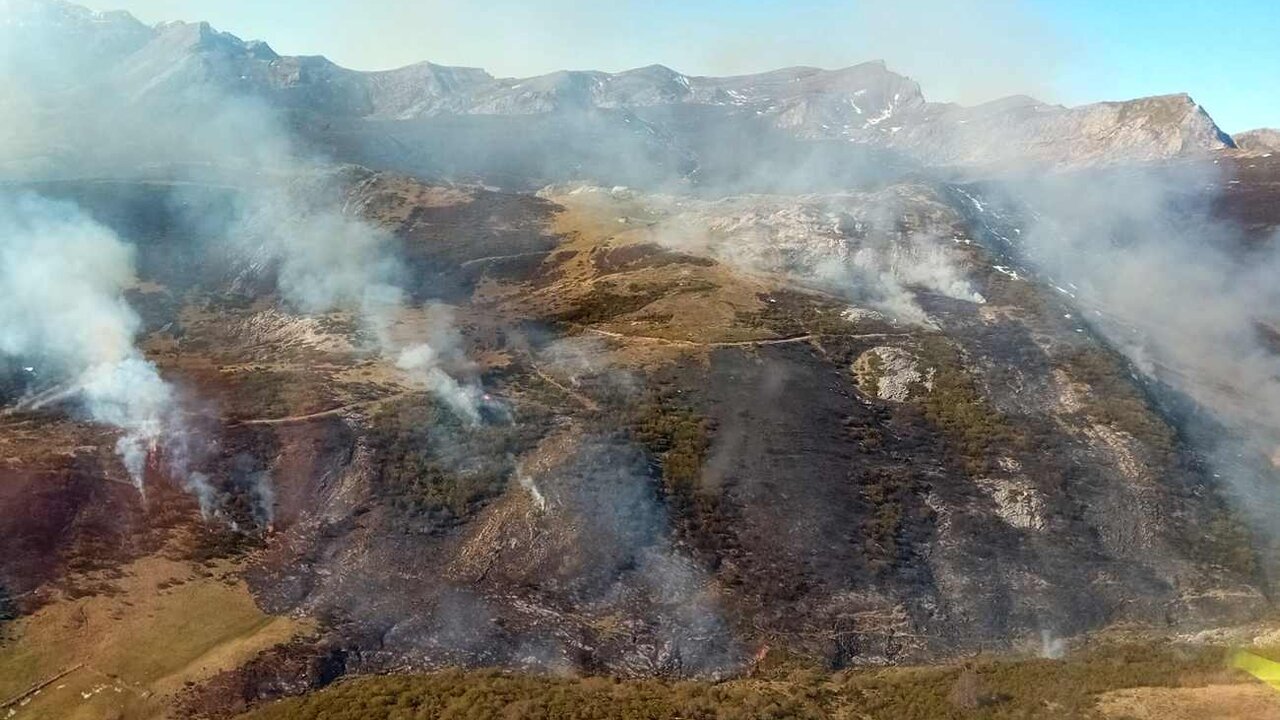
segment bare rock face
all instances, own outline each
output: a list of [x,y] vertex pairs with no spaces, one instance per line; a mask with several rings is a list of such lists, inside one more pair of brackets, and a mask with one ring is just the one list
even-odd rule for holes
[[[836,70],[801,67],[734,77],[694,77],[658,65],[621,72],[563,71],[530,78],[496,78],[483,70],[422,63],[390,71],[357,73],[319,57],[284,57],[262,42],[247,42],[202,23],[166,23],[150,29],[124,13],[98,14],[66,3],[9,0],[0,35],[14,34],[12,61],[67,55],[75,62],[34,64],[57,67],[64,76],[34,82],[47,88],[105,83],[125,98],[147,103],[147,112],[163,112],[163,103],[187,101],[196,90],[211,86],[217,93],[258,97],[301,118],[306,126],[326,128],[335,122],[353,123],[355,145],[401,144],[397,124],[447,118],[449,126],[436,133],[465,131],[466,139],[487,145],[520,142],[540,167],[567,155],[562,145],[596,137],[595,146],[627,148],[603,159],[601,175],[623,175],[635,160],[635,143],[657,157],[655,173],[667,181],[684,178],[707,164],[717,138],[730,137],[746,128],[766,129],[794,142],[836,144],[887,151],[920,166],[1001,169],[1018,165],[1069,167],[1165,159],[1235,147],[1234,143],[1189,96],[1175,95],[1066,108],[1016,96],[972,107],[927,102],[919,84],[876,61]],[[556,126],[567,137],[545,137],[537,125],[549,116],[576,118]],[[561,161],[569,168],[592,164],[575,157]],[[344,159],[368,164],[366,155],[353,155]],[[1249,142],[1266,144],[1265,135],[1253,135]],[[431,142],[415,135],[414,144]]]
[[1187,95],[1172,95],[1121,102],[1100,103],[1073,108],[1046,105],[1028,98],[1011,98],[973,108],[949,107],[935,109],[919,122],[901,122],[888,144],[932,164],[966,166],[998,166],[1029,162],[1057,166],[1095,165],[1131,161],[1149,161],[1231,148],[1235,143],[1219,129],[1206,112]]
[[1280,151],[1280,130],[1266,128],[1253,130],[1238,134],[1233,138],[1238,148],[1246,151],[1268,153]]

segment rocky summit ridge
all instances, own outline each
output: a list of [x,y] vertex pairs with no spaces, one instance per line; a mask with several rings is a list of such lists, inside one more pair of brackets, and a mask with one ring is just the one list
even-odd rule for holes
[[1070,108],[1015,96],[973,106],[928,102],[918,83],[875,61],[835,70],[799,67],[728,77],[690,76],[659,64],[621,72],[563,71],[527,78],[498,78],[479,68],[451,67],[425,62],[391,70],[364,72],[344,68],[321,56],[282,57],[261,41],[247,42],[202,23],[171,22],[147,27],[125,12],[95,13],[58,0],[8,0],[1,8],[0,35],[13,34],[18,44],[38,26],[41,38],[72,59],[59,65],[61,78],[34,78],[43,90],[91,85],[104,78],[138,101],[151,100],[193,85],[210,84],[224,91],[258,97],[317,122],[377,123],[376,135],[401,124],[436,118],[530,118],[551,114],[593,113],[593,122],[614,125],[641,120],[656,138],[678,137],[691,112],[729,125],[751,119],[799,140],[847,142],[892,152],[926,166],[1000,167],[1025,163],[1061,167],[1154,160],[1234,148],[1234,142],[1193,99],[1184,94],[1097,103]]

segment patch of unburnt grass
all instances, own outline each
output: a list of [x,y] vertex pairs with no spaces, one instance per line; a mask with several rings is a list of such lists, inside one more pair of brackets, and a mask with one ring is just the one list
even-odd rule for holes
[[715,429],[714,422],[681,402],[670,388],[655,390],[641,403],[632,424],[634,437],[652,454],[659,464],[665,500],[670,509],[677,536],[705,559],[715,561],[733,542],[733,515],[724,498],[724,488],[704,483],[704,470]]
[[449,671],[431,675],[367,677],[341,683],[313,695],[266,706],[246,716],[251,720],[341,720],[345,718],[413,720],[420,718],[527,718],[672,719],[715,720],[853,717],[927,720],[971,718],[994,720],[1035,717],[1100,718],[1096,698],[1104,692],[1137,687],[1200,687],[1212,683],[1242,681],[1243,675],[1225,669],[1226,651],[1222,648],[1136,644],[1099,646],[1061,660],[997,660],[981,658],[959,666],[844,671],[837,673],[777,668],[765,676],[720,682],[643,680],[515,674],[492,671]]

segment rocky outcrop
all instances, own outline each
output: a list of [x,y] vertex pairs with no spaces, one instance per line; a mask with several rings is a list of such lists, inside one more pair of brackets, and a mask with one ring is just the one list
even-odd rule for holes
[[1203,108],[1185,94],[1095,104],[1072,108],[1047,105],[1026,97],[1011,98],[971,108],[951,106],[929,108],[920,119],[905,119],[894,124],[887,144],[931,164],[969,166],[1010,165],[1023,162],[1062,166],[1093,165],[1128,161],[1148,161],[1233,148],[1232,139],[1220,130]]
[[1237,134],[1233,138],[1238,148],[1246,151],[1268,153],[1280,151],[1280,130],[1267,128],[1263,128]]

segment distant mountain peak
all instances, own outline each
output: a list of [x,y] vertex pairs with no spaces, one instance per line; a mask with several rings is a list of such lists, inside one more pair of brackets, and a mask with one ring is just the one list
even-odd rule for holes
[[[55,48],[20,48],[38,58],[53,55],[79,58],[66,75],[46,84],[57,86],[91,82],[95,74],[106,75],[131,98],[155,98],[193,84],[216,84],[236,94],[252,94],[315,118],[340,117],[394,122],[442,116],[527,116],[591,110],[623,111],[658,142],[671,134],[663,123],[638,116],[652,108],[700,107],[712,115],[752,119],[801,140],[841,141],[888,149],[929,165],[996,165],[1029,161],[1051,165],[1070,165],[1159,158],[1235,147],[1235,143],[1187,93],[1067,108],[1019,95],[972,107],[928,102],[919,84],[878,59],[834,70],[803,66],[729,77],[689,76],[659,63],[615,73],[586,70],[556,72],[528,78],[497,78],[482,69],[444,66],[426,62],[386,71],[360,72],[343,68],[322,57],[281,57],[263,41],[247,42],[204,23],[167,22],[150,29],[126,13],[96,13],[60,0],[0,0],[0,7],[17,9],[0,16],[0,32],[7,24],[39,22],[58,31],[38,34],[55,38]],[[31,34],[19,30],[11,44]]]

